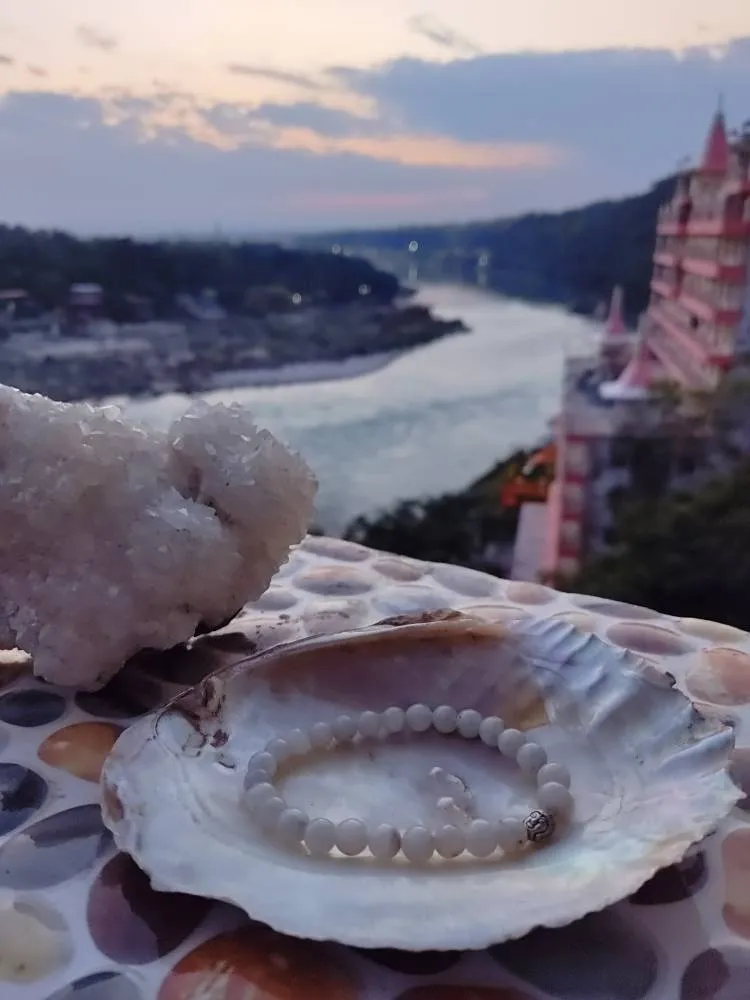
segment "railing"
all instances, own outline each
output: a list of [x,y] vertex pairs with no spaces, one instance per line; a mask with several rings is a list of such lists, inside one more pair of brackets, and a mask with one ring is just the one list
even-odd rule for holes
[[664,327],[657,325],[648,333],[648,344],[660,360],[671,376],[682,382],[687,381],[697,387],[709,387],[714,383],[715,379],[709,366],[700,363],[680,348]]

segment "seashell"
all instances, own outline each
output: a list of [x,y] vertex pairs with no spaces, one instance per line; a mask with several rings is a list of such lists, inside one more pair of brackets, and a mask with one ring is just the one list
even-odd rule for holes
[[[156,713],[138,720],[120,736],[102,770],[103,814],[119,849],[131,855],[157,888],[225,900],[279,932],[316,940],[333,940],[352,946],[413,951],[475,949],[523,936],[536,927],[560,927],[633,894],[660,870],[681,861],[691,847],[712,832],[742,796],[727,772],[734,734],[719,719],[703,717],[667,676],[631,652],[615,648],[565,622],[529,618],[509,624],[481,621],[466,614],[437,612],[403,617],[339,635],[318,635],[275,647],[218,671]],[[436,853],[424,864],[336,854],[315,857],[255,824],[242,805],[243,767],[221,767],[220,754],[244,763],[277,735],[334,721],[344,713],[404,708],[415,703],[476,710],[484,716],[498,716],[570,770],[575,812],[552,836],[519,853],[444,858]],[[462,779],[479,819],[522,818],[536,808],[527,777],[483,741],[429,731],[319,749],[280,764],[275,776],[290,807],[337,822],[356,816],[372,827],[444,824],[433,785],[435,767]]]

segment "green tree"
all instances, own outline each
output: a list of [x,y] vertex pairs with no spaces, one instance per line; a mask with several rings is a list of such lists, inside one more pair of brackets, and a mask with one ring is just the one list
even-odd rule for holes
[[360,301],[360,285],[368,285],[372,302],[390,303],[400,290],[397,279],[361,259],[314,250],[303,250],[258,243],[224,243],[212,241],[140,241],[128,238],[80,239],[58,232],[33,231],[18,227],[0,226],[0,287],[21,287],[46,308],[64,303],[71,283],[92,282],[103,285],[111,314],[127,313],[127,297],[134,295],[148,297],[157,315],[168,315],[174,307],[174,297],[181,293],[198,293],[207,288],[215,289],[222,304],[232,312],[242,311],[248,290],[278,285],[333,306]]
[[348,528],[345,537],[371,547],[418,559],[471,565],[476,557],[478,542],[479,515],[478,504],[464,494],[448,494],[432,499],[401,501],[393,509],[371,518],[359,517]]
[[673,615],[706,618],[746,628],[750,626],[750,462],[745,459],[731,474],[715,478],[691,495],[676,495],[659,500],[643,500],[623,504],[616,517],[617,545],[613,550],[589,561],[576,578],[560,582],[568,589],[650,607]]

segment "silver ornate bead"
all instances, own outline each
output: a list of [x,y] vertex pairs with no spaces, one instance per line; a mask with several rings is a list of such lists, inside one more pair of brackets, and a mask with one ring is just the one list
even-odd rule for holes
[[528,840],[533,843],[540,843],[552,837],[555,831],[555,820],[549,815],[539,810],[534,810],[525,819],[524,824]]

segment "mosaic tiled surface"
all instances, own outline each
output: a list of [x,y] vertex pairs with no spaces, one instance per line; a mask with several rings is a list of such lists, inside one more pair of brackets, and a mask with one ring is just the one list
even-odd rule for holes
[[[745,1000],[750,994],[750,635],[717,623],[669,618],[649,610],[553,591],[535,584],[502,581],[457,567],[420,564],[333,539],[309,538],[293,555],[263,599],[218,633],[200,639],[188,650],[143,656],[99,694],[74,696],[32,679],[29,665],[14,653],[0,653],[0,998],[8,1000],[522,1000],[533,997],[566,1000]],[[558,930],[542,930],[480,953],[361,952],[286,938],[253,923],[235,910],[196,898],[157,893],[129,858],[117,853],[99,818],[97,781],[104,758],[127,722],[222,664],[298,636],[360,626],[392,615],[440,607],[468,608],[490,620],[511,620],[527,615],[561,618],[643,655],[670,673],[706,713],[716,713],[736,727],[733,778],[748,793],[719,831],[676,867],[664,870],[623,903]]]

